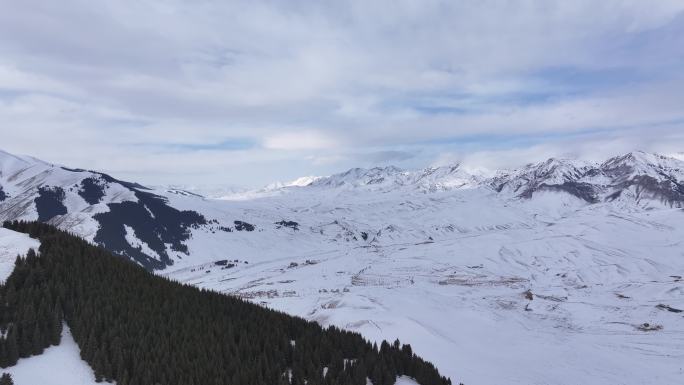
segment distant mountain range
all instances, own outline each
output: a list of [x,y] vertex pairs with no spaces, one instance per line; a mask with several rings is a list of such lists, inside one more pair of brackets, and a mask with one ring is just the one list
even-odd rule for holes
[[666,206],[675,207],[684,207],[684,162],[674,158],[643,152],[634,152],[609,159],[602,163],[593,163],[577,160],[551,158],[541,163],[531,164],[519,169],[493,171],[491,176],[469,173],[456,165],[412,171],[405,171],[392,166],[383,168],[361,169],[357,168],[335,175],[313,179],[305,186],[318,187],[347,188],[364,187],[368,190],[388,190],[400,188],[411,188],[423,192],[432,192],[466,188],[488,187],[509,197],[530,198],[538,191],[556,191],[565,192],[591,203],[615,200],[619,198],[648,206],[654,200]]

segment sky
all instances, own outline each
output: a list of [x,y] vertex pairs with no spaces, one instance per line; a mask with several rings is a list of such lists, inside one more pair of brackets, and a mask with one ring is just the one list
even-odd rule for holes
[[510,168],[554,156],[598,160],[636,149],[671,154],[684,152],[684,0],[528,0],[436,1],[430,0],[288,1],[66,0],[60,1],[0,0],[0,148],[11,153],[26,154],[60,164],[103,171],[125,179],[151,184],[217,185],[254,187],[307,175],[326,175],[350,168],[392,164],[406,169],[457,163],[474,168]]

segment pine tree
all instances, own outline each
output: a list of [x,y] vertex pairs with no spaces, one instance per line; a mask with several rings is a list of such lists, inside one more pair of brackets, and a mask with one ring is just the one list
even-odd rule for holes
[[0,339],[0,368],[4,368],[9,366],[7,356],[6,348],[4,339]]
[[32,346],[31,350],[29,354],[36,355],[40,355],[43,351],[46,344],[45,340],[44,340],[39,327],[36,322],[31,340]]
[[18,362],[19,356],[18,346],[17,341],[16,328],[13,326],[8,329],[7,336],[5,341],[6,361],[7,366],[13,366]]
[[59,310],[56,306],[52,313],[52,317],[49,324],[49,344],[55,346],[59,345],[61,341],[61,337],[63,325],[62,324],[62,318]]
[[3,373],[1,377],[0,375],[0,385],[14,385],[14,383],[11,375],[7,373]]

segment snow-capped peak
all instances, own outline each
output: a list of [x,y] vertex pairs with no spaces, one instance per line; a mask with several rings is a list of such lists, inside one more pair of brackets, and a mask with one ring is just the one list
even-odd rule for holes
[[636,175],[646,175],[655,177],[659,177],[665,174],[670,175],[674,173],[681,179],[683,175],[684,167],[684,161],[675,158],[657,154],[640,151],[636,151],[619,156],[614,157],[604,162],[600,167],[608,174],[617,177],[625,178]]
[[293,186],[302,187],[310,185],[316,181],[322,178],[321,176],[303,176],[305,177],[300,177],[292,181],[285,184],[285,186]]
[[391,185],[403,185],[403,179],[405,172],[400,168],[393,166],[387,166],[385,167],[375,167],[370,169],[358,168],[352,168],[345,172],[332,175],[327,177],[319,178],[309,185],[314,186],[339,187],[345,186],[350,187],[356,187],[378,185],[386,186]]
[[44,167],[53,167],[53,165],[33,157],[24,155],[16,155],[0,150],[0,177],[8,177],[16,173],[29,168],[37,166]]
[[591,166],[588,162],[571,159],[548,158],[548,160],[534,164],[529,164],[525,167],[507,172],[503,171],[489,181],[490,186],[500,192],[505,192],[525,197],[530,197],[535,191],[544,186],[558,185],[562,185],[566,183],[576,181],[582,177]]

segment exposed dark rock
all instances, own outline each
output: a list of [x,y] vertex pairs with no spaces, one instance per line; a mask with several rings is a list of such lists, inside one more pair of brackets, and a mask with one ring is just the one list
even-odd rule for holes
[[[536,191],[560,191],[568,193],[589,203],[594,203],[598,202],[597,193],[594,186],[588,183],[574,182],[565,182],[562,184],[555,184],[551,185],[547,184],[541,184]],[[531,198],[534,191],[529,190],[524,193],[520,195],[526,198]]]
[[637,330],[648,332],[646,331],[659,331],[663,329],[662,325],[643,323],[644,324],[637,325],[635,326]]
[[675,313],[679,313],[683,312],[683,310],[674,308],[670,306],[664,304],[660,304],[655,307],[662,310],[667,310],[667,311]]
[[67,209],[63,202],[65,198],[65,191],[60,187],[56,187],[42,186],[38,188],[38,197],[36,197],[34,201],[38,212],[38,220],[42,222],[46,222],[59,215],[67,214]]
[[255,227],[255,226],[246,222],[237,220],[235,222],[234,220],[235,228],[238,231],[250,231],[248,232],[254,231]]
[[222,266],[222,269],[227,269],[235,267],[236,265],[235,263],[231,263],[227,260],[220,260],[214,262],[214,265],[218,266]]
[[528,300],[532,300],[534,299],[534,295],[529,289],[523,293],[523,296]]
[[602,174],[602,171],[599,169],[595,168],[591,168],[585,172],[584,176],[587,177],[595,177]]
[[643,197],[660,200],[662,202],[671,206],[680,207],[684,206],[684,185],[675,179],[668,176],[663,176],[663,180],[659,180],[651,176],[643,175],[638,175],[633,178],[622,182],[614,186],[618,190],[608,197],[609,200],[613,200],[620,196],[622,191],[631,187],[634,187],[637,195],[637,199]]
[[1,185],[0,187],[0,202],[1,202],[7,199],[8,196],[7,196],[2,187]]
[[281,221],[274,223],[277,225],[276,228],[279,229],[283,227],[286,227],[291,228],[296,231],[297,230],[299,230],[299,225],[297,222],[293,221],[291,221],[281,220]]
[[606,196],[606,201],[612,201],[620,197],[622,193],[622,190],[618,190]]
[[78,168],[74,168],[62,167],[60,167],[64,170],[72,172],[87,172],[87,170]]

